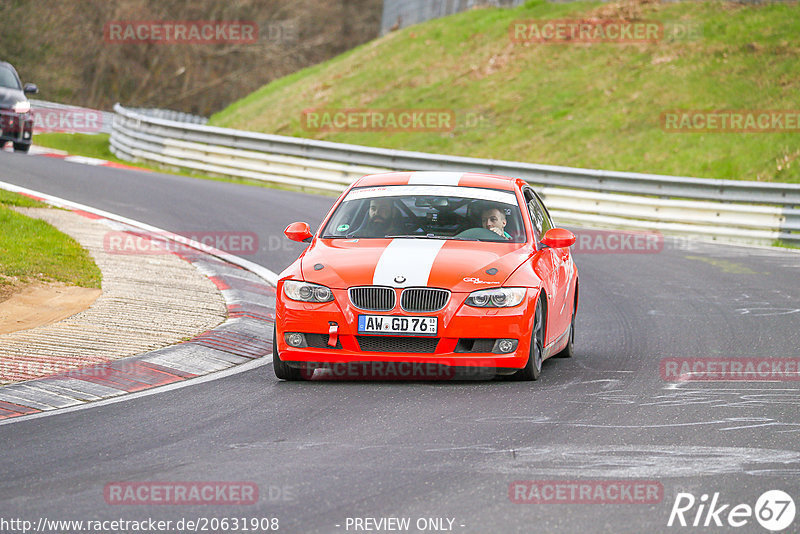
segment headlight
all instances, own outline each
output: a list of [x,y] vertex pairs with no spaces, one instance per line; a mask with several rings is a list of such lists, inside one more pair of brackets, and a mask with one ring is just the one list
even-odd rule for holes
[[289,298],[296,301],[311,302],[316,302],[318,303],[332,301],[334,297],[332,291],[328,288],[324,286],[300,281],[288,280],[284,282],[283,289],[285,295]]
[[31,108],[29,101],[21,101],[16,103],[15,103],[12,109],[15,113],[19,113],[21,114],[29,112]]
[[524,299],[526,292],[526,288],[497,288],[475,291],[470,294],[465,302],[469,306],[482,308],[511,307],[519,305]]

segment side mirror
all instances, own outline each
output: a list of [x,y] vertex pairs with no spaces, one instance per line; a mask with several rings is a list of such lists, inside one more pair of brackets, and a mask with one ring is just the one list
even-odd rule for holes
[[38,94],[39,91],[37,86],[34,84],[30,83],[26,83],[24,86],[23,90],[24,94]]
[[284,231],[284,235],[291,240],[299,242],[308,242],[312,239],[313,235],[308,224],[304,222],[295,222],[288,225]]
[[553,248],[566,248],[575,244],[576,240],[576,236],[571,232],[565,229],[559,228],[552,228],[546,232],[541,240],[542,243],[548,247]]

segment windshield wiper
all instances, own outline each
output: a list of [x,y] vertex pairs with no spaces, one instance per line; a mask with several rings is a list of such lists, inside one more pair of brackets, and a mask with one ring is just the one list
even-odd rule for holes
[[471,238],[467,238],[452,236],[423,235],[399,234],[380,236],[361,236],[353,234],[349,234],[344,236],[332,236],[328,235],[320,236],[324,239],[389,239],[400,238],[423,239],[448,240],[480,242],[487,242],[500,243],[507,242],[497,239]]
[[426,239],[451,240],[465,241],[488,242],[505,242],[498,239],[466,238],[462,237],[450,236],[440,236],[428,234],[429,235],[389,235],[384,238],[403,238]]

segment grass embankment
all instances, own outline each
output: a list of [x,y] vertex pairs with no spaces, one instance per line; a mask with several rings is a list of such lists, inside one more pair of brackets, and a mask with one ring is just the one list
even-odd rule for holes
[[43,221],[24,216],[9,208],[9,206],[30,207],[45,207],[45,205],[24,196],[0,190],[0,301],[16,289],[28,283],[58,281],[66,284],[90,288],[101,288],[101,272],[85,249],[74,240]]
[[[800,91],[800,41],[800,5],[794,2],[751,5],[728,2],[633,3],[551,3],[540,0],[515,9],[478,9],[397,31],[326,62],[273,82],[211,117],[211,125],[381,147],[591,168],[703,177],[800,183],[800,133],[676,133],[663,130],[660,113],[669,110],[797,110]],[[594,18],[662,22],[667,36],[648,43],[514,44],[510,38],[510,24],[522,20]],[[303,109],[446,109],[456,111],[457,126],[452,132],[323,132],[307,128],[301,120]],[[684,39],[684,30],[695,35]]]
[[109,148],[109,134],[103,134],[57,133],[38,133],[34,132],[33,144],[41,146],[65,151],[70,154],[96,158],[128,164],[129,163],[116,158]]

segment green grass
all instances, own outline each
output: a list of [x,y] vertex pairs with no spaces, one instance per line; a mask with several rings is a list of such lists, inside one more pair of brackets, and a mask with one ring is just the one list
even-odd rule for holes
[[[800,133],[666,133],[661,126],[661,112],[676,109],[797,110],[800,91],[800,43],[800,5],[794,3],[747,5],[725,2],[635,3],[557,2],[533,1],[514,9],[480,8],[394,32],[322,64],[307,68],[265,86],[210,118],[212,125],[372,146],[590,168],[727,179],[800,182]],[[508,32],[512,21],[593,17],[608,19],[623,17],[699,28],[699,37],[685,39],[669,38],[647,44],[513,44]],[[300,120],[304,109],[447,109],[456,111],[457,127],[450,132],[323,132],[306,129]],[[480,119],[478,125],[465,123],[469,117]]]
[[772,246],[777,247],[800,250],[800,245],[793,242],[778,239],[773,241]]
[[3,189],[0,189],[0,205],[23,207],[46,207],[46,204],[23,195],[7,191]]
[[65,151],[73,155],[79,155],[123,163],[128,163],[121,160],[117,160],[109,148],[109,134],[103,134],[57,133],[39,133],[35,134],[33,143],[40,146],[61,150]]
[[24,196],[0,190],[0,293],[7,293],[9,287],[36,281],[59,281],[67,284],[91,288],[99,288],[101,284],[101,273],[88,253],[73,239],[43,221],[23,216],[7,206],[40,207],[42,204]]

